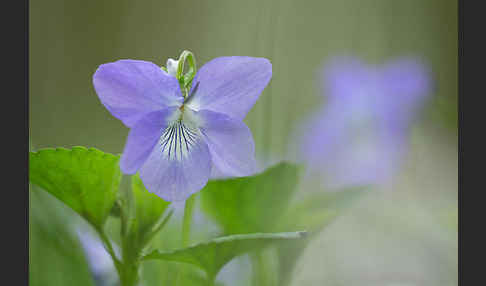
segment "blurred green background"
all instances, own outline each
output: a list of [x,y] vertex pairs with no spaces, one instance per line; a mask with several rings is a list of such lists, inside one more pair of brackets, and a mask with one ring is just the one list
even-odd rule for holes
[[[397,56],[415,55],[430,65],[436,81],[432,98],[414,126],[410,140],[411,151],[401,172],[389,185],[369,196],[328,228],[309,247],[299,261],[293,285],[453,285],[457,283],[457,0],[352,0],[330,1],[260,0],[236,1],[152,1],[100,0],[94,1],[30,0],[30,136],[34,148],[82,145],[113,153],[122,153],[128,129],[101,105],[92,85],[92,75],[100,64],[128,58],[151,61],[164,66],[168,57],[176,58],[184,48],[194,52],[199,67],[214,57],[235,55],[266,57],[273,63],[273,78],[245,120],[253,132],[258,158],[264,162],[285,157],[293,127],[322,101],[316,81],[316,73],[332,56],[353,54],[377,65]],[[39,251],[57,247],[42,230],[41,223],[57,219],[56,227],[64,228],[77,218],[67,210],[60,208],[59,212],[45,213],[40,204],[57,204],[52,197],[35,198],[31,196],[31,285],[78,285],[68,279],[74,275],[66,269],[50,278],[49,269],[79,264],[83,257],[77,254],[63,264],[61,255],[43,255]],[[79,285],[86,285],[87,269],[72,266],[77,272]],[[79,244],[74,238],[63,242],[74,247]],[[33,212],[41,212],[43,217],[33,218]]]

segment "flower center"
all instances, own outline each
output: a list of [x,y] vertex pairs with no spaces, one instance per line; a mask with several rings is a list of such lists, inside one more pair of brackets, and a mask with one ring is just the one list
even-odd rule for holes
[[170,160],[175,160],[180,161],[187,157],[192,149],[196,144],[199,136],[198,131],[191,126],[187,124],[182,120],[178,120],[166,128],[159,141],[159,145],[162,149],[162,153]]
[[189,107],[182,104],[169,119],[167,128],[163,131],[158,143],[162,153],[167,159],[172,160],[180,161],[188,156],[196,145],[201,136],[199,128],[201,122],[196,113]]

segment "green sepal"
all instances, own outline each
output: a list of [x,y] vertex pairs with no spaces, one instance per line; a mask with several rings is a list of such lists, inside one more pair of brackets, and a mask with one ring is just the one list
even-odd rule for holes
[[[178,67],[176,77],[179,81],[180,84],[183,89],[189,89],[191,86],[192,81],[197,72],[195,57],[192,52],[185,50],[181,53],[181,54],[178,61]],[[183,75],[184,71],[186,60],[188,64],[188,71],[184,74]]]

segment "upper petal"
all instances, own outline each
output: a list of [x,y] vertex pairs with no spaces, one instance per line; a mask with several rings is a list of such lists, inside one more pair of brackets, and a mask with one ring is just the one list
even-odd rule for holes
[[157,144],[146,161],[140,169],[140,176],[144,185],[149,191],[154,193],[167,201],[181,201],[186,199],[192,194],[203,188],[206,184],[209,178],[211,170],[211,159],[207,144],[203,140],[197,130],[192,129],[191,127],[180,122],[167,128],[165,135],[158,145]]
[[342,101],[346,100],[353,101],[367,93],[369,90],[373,89],[376,82],[376,69],[368,65],[360,59],[356,57],[346,56],[339,56],[331,59],[325,66],[319,76],[318,80],[322,85],[322,94],[326,96],[331,101],[337,100]]
[[188,103],[190,107],[196,111],[206,109],[225,114],[237,119],[243,119],[247,113],[252,107],[272,77],[272,66],[269,60],[264,58],[244,57],[219,57],[205,64],[197,73],[192,83],[191,98]]
[[387,87],[387,91],[398,95],[399,96],[403,97],[403,101],[408,101],[415,102],[424,96],[427,96],[430,91],[431,83],[430,72],[427,66],[421,63],[418,59],[412,58],[400,58],[389,62],[383,67],[382,74],[382,84]]
[[145,115],[142,119],[138,120],[134,127],[130,130],[120,162],[120,167],[123,173],[128,174],[135,174],[151,153],[154,147],[161,137],[163,133],[167,128],[170,121],[171,117],[176,116],[179,111],[176,107],[168,108],[163,110],[151,112]]
[[115,117],[119,119],[127,126],[131,128],[140,119],[146,114],[150,112],[172,106],[179,106],[183,100],[180,90],[179,84],[176,78],[169,75],[159,67],[151,62],[135,60],[118,60],[118,61],[101,65],[97,70],[93,76],[93,83],[96,91],[102,103],[111,113]]
[[431,79],[430,72],[427,67],[416,59],[412,58],[400,58],[388,63],[382,68],[380,81],[384,96],[383,100],[380,101],[382,108],[385,112],[390,124],[407,125],[415,117],[415,113],[423,106],[425,100],[430,93],[431,89]]
[[198,114],[202,121],[202,125],[200,129],[209,148],[215,174],[231,176],[247,176],[252,174],[256,171],[256,166],[254,150],[254,143],[250,129],[241,120],[232,118],[227,115],[207,110],[201,110]]

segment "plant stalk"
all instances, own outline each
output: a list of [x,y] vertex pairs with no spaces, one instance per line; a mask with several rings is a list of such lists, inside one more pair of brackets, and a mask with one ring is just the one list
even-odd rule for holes
[[185,203],[183,219],[182,230],[182,247],[187,247],[189,243],[190,237],[190,232],[191,226],[194,207],[195,201],[195,196],[193,195],[188,198]]
[[[182,225],[182,238],[181,242],[182,244],[182,248],[187,247],[190,241],[190,232],[191,226],[194,207],[195,201],[195,195],[191,195],[185,202],[183,218]],[[182,277],[184,273],[183,269],[179,267],[177,275],[176,285],[182,285]]]

